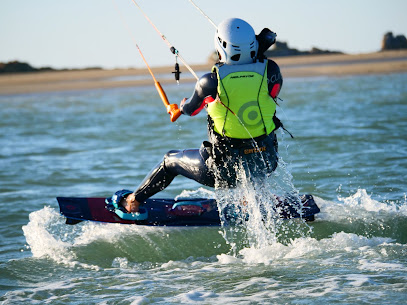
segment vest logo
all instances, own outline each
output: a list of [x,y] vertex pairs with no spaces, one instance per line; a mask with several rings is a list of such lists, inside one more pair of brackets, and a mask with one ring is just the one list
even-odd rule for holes
[[231,76],[230,79],[246,78],[252,78],[255,76],[252,74],[248,74],[250,75],[239,75]]
[[261,115],[260,116],[259,103],[256,101],[250,101],[252,102],[248,102],[241,106],[237,114],[237,116],[240,121],[243,125],[251,128],[255,128],[261,126],[263,123]]
[[267,150],[265,146],[262,147],[247,149],[244,150],[244,154],[251,154],[256,153],[263,152]]
[[278,73],[273,75],[269,78],[268,79],[268,83],[272,83],[273,84],[277,82],[281,79],[282,79],[281,73]]

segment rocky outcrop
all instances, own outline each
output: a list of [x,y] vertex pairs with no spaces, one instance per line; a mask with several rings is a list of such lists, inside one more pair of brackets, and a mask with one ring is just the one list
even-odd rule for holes
[[318,48],[314,47],[309,51],[301,51],[294,48],[290,48],[286,42],[279,42],[277,41],[269,50],[265,52],[266,57],[290,56],[303,55],[311,55],[332,54],[342,54],[342,52],[336,51],[322,50]]
[[407,40],[405,36],[403,35],[399,35],[395,36],[394,37],[392,32],[389,32],[384,35],[382,42],[382,44],[381,51],[390,50],[407,49]]
[[10,61],[12,62],[4,63],[0,62],[0,74],[11,73],[37,72],[44,71],[71,71],[92,70],[102,70],[102,68],[100,67],[91,67],[80,69],[55,69],[51,67],[44,67],[36,68],[27,63],[16,61]]
[[30,72],[37,71],[37,69],[36,69],[29,65],[29,64],[16,61],[11,61],[13,62],[3,63],[0,62],[0,73],[7,73],[26,72]]
[[[309,55],[333,54],[343,54],[343,52],[338,51],[334,51],[324,50],[314,47],[308,51],[301,51],[294,48],[290,48],[286,42],[282,42],[276,41],[271,48],[264,53],[267,58],[273,57],[286,56]],[[211,53],[207,60],[208,63],[211,64],[215,63],[218,59],[216,51]]]

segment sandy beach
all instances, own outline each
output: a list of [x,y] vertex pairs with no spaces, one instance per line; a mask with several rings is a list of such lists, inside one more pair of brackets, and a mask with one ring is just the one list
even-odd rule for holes
[[[146,69],[116,69],[114,70],[93,70],[71,71],[38,72],[30,73],[0,75],[0,95],[21,94],[41,92],[52,92],[76,90],[96,89],[152,85],[153,82]],[[285,78],[292,77],[335,76],[369,74],[383,74],[407,72],[407,50],[391,51],[352,55],[314,55],[271,58],[278,63]],[[174,82],[172,75],[173,66],[152,69],[157,78],[162,84]],[[195,82],[195,78],[189,73],[185,67],[181,67],[182,74],[181,82]],[[211,64],[193,66],[194,71],[210,71]]]

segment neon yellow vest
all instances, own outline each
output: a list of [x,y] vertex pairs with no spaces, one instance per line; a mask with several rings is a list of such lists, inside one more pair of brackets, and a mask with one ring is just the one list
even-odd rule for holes
[[273,119],[276,109],[276,104],[269,94],[267,80],[267,61],[243,65],[215,65],[212,70],[217,73],[218,81],[218,99],[208,105],[208,113],[214,123],[214,131],[218,134],[232,138],[243,139],[248,139],[271,133],[276,128]]

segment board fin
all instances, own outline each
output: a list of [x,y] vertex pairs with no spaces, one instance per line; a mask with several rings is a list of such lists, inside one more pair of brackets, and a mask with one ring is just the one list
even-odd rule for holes
[[68,218],[66,218],[66,224],[70,225],[74,225],[79,223],[83,221],[83,220]]

